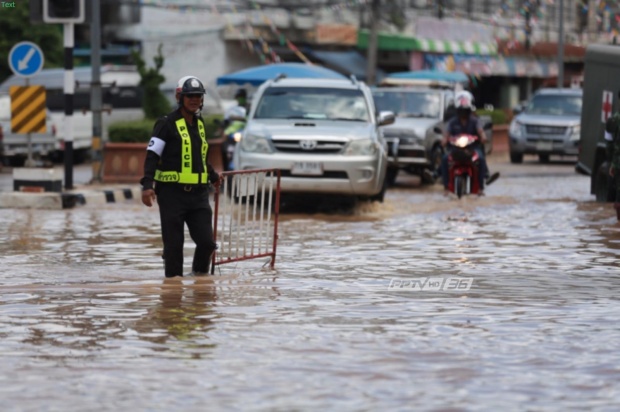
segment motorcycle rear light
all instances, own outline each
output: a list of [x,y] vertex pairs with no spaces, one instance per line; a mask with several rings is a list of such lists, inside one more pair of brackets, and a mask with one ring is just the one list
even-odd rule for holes
[[57,129],[55,125],[52,125],[51,130],[52,135],[55,136],[56,136],[57,132]]

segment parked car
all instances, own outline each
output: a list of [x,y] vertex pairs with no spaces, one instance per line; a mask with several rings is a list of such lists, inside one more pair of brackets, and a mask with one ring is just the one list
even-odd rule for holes
[[537,154],[541,162],[548,162],[551,155],[575,156],[579,154],[580,127],[582,104],[582,90],[577,88],[569,89],[545,88],[537,91],[525,107],[516,109],[517,114],[510,125],[509,135],[510,158],[512,163],[522,163],[524,154]]
[[[418,78],[415,86],[399,87],[379,87],[373,89],[373,97],[379,110],[386,110],[394,112],[396,119],[394,124],[383,128],[384,137],[388,145],[388,164],[387,177],[389,185],[393,185],[400,170],[420,176],[423,182],[432,184],[432,175],[439,167],[443,154],[443,149],[441,145],[442,134],[436,133],[437,128],[443,129],[444,124],[455,114],[454,105],[454,96],[455,90],[453,84],[444,82],[441,87],[437,87],[438,82],[433,81],[435,87],[426,86]],[[480,121],[483,126],[489,143],[485,147],[488,153],[492,147],[492,125],[490,116],[481,116]]]
[[391,124],[394,120],[393,112],[376,113],[371,91],[367,85],[354,79],[308,79],[278,78],[264,83],[257,90],[240,143],[236,146],[234,165],[237,170],[276,168],[281,170],[281,191],[285,194],[289,193],[336,194],[382,201],[386,187],[385,179],[387,164],[386,146],[378,126]]

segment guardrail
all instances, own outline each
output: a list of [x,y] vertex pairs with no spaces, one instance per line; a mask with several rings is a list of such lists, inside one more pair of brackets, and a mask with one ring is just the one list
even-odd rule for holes
[[214,238],[218,247],[212,257],[211,274],[217,265],[265,257],[270,257],[270,268],[274,268],[276,258],[278,221],[280,200],[280,169],[258,169],[257,170],[237,171],[220,173],[220,179],[214,195],[214,222],[213,226]]

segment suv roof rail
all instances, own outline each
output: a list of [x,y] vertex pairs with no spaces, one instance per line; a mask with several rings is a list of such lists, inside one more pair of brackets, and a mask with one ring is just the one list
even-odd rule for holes
[[350,75],[350,79],[352,83],[352,84],[357,85],[358,83],[358,81],[355,75],[353,74]]
[[282,79],[287,77],[288,76],[284,73],[279,73],[274,79],[273,81],[276,82]]

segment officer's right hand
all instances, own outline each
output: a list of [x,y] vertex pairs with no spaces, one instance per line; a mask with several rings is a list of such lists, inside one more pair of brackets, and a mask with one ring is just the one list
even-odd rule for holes
[[612,167],[610,167],[609,171],[609,175],[612,177],[614,177],[615,173],[615,169],[612,165]]
[[142,203],[148,207],[151,207],[154,203],[156,199],[155,191],[152,189],[142,190]]

